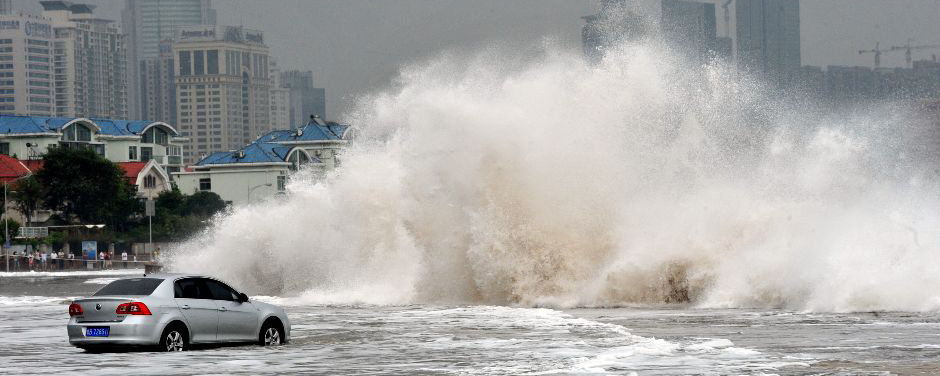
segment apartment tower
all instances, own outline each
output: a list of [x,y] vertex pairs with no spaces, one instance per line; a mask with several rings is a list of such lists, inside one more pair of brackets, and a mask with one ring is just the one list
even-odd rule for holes
[[175,81],[177,104],[177,125],[182,134],[192,141],[184,147],[183,154],[186,163],[194,163],[203,156],[214,152],[238,149],[274,128],[270,120],[270,84],[269,49],[264,43],[262,32],[238,27],[206,25],[180,28],[172,46],[172,52],[175,62]]

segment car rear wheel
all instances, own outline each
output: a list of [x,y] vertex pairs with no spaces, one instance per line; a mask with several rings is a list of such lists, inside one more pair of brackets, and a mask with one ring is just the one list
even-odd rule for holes
[[259,335],[259,344],[263,346],[277,346],[282,344],[284,336],[281,328],[273,322],[269,321],[263,326]]
[[167,352],[174,352],[183,351],[187,346],[186,332],[177,326],[171,326],[166,329],[161,337],[160,350]]

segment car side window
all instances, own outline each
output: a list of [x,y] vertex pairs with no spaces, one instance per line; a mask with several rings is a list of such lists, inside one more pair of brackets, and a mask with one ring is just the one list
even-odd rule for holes
[[174,284],[174,294],[175,298],[198,299],[200,294],[199,293],[199,287],[195,279],[188,278],[177,280]]
[[232,289],[220,282],[213,280],[209,279],[205,279],[204,281],[212,295],[213,299],[218,300],[234,301],[237,300],[237,295],[234,294]]
[[176,298],[197,299],[213,299],[215,298],[203,279],[193,278],[187,278],[176,281],[174,285],[174,295]]

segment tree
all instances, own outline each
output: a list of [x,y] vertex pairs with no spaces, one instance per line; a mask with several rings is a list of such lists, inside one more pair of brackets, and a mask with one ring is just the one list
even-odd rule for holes
[[183,195],[174,184],[172,190],[160,192],[156,200],[155,205],[161,212],[182,215],[181,211],[185,205],[187,197]]
[[39,205],[44,193],[41,185],[34,174],[16,181],[15,189],[12,193],[12,200],[14,201],[16,209],[25,215],[26,219],[26,225],[29,226],[32,221],[32,215],[34,211],[38,209]]
[[193,215],[205,217],[209,217],[225,209],[226,205],[219,195],[210,191],[199,191],[190,196],[186,200],[183,212],[186,215]]
[[[222,199],[216,194],[211,192],[198,192],[190,196],[182,194],[175,186],[172,190],[163,192],[155,199],[156,214],[153,218],[152,228],[154,239],[160,241],[179,241],[198,233],[208,225],[208,218],[225,209],[226,205]],[[146,239],[148,235],[148,223],[142,220],[132,232],[132,238]]]
[[7,240],[4,233],[7,227],[9,228],[9,232],[11,239],[17,236],[20,224],[14,220],[10,219],[6,219],[5,222],[0,220],[0,238],[2,238],[4,245]]
[[60,212],[64,220],[68,222],[76,221],[89,224],[98,223],[110,223],[113,230],[115,225],[122,227],[129,216],[140,209],[140,204],[136,199],[135,188],[125,179],[124,172],[121,167],[88,149],[58,148],[48,151],[43,158],[44,162],[43,168],[36,174],[36,178],[44,189],[42,200],[46,208]]

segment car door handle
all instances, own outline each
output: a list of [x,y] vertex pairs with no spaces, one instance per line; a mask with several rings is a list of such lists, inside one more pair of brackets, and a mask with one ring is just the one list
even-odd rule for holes
[[221,311],[227,311],[227,308],[225,307],[219,307],[218,310]]
[[187,310],[190,309],[190,306],[188,305],[183,305],[182,304],[181,309]]

